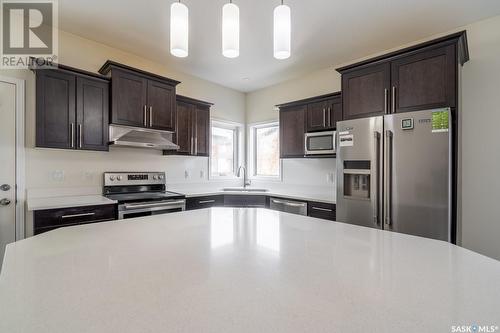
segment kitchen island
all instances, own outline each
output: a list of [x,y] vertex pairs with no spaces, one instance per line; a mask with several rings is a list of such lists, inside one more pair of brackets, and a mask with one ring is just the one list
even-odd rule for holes
[[482,325],[496,327],[500,325],[500,262],[444,242],[262,209],[212,208],[59,229],[8,245],[0,278],[0,332],[219,332],[451,332],[454,326]]

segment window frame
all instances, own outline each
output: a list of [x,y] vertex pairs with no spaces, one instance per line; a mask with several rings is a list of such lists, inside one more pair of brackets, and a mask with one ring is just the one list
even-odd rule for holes
[[[236,175],[239,165],[242,165],[242,154],[243,150],[241,146],[243,143],[242,137],[244,130],[244,126],[239,123],[212,118],[210,121],[210,142],[209,144],[210,150],[208,162],[208,178],[211,180],[228,180],[239,179]],[[228,175],[216,175],[212,173],[212,160],[213,156],[212,145],[212,128],[214,127],[231,130],[234,131],[233,138],[234,159],[233,164],[233,173]]]
[[248,163],[249,179],[255,180],[272,181],[281,182],[283,178],[283,173],[282,160],[278,154],[279,163],[278,172],[278,176],[273,176],[257,175],[257,164],[256,153],[257,141],[256,131],[259,129],[271,127],[278,127],[278,141],[279,139],[279,121],[274,120],[272,121],[268,121],[250,124],[248,126]]

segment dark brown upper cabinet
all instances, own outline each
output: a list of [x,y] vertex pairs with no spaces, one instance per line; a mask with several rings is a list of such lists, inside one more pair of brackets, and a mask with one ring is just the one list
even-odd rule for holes
[[304,141],[306,129],[305,124],[307,105],[301,105],[295,106],[290,106],[280,107],[279,119],[280,139],[280,157],[283,158],[304,157],[305,151]]
[[462,31],[454,34],[354,64],[337,69],[342,74],[343,118],[348,119],[382,115],[389,113],[398,113],[444,107],[457,107],[458,75],[459,65],[463,65],[469,58],[468,54],[466,32]]
[[340,92],[318,96],[297,101],[277,105],[280,112],[280,154],[281,158],[290,158],[305,157],[305,133],[332,130],[336,129],[336,123],[343,119],[342,112],[342,101]]
[[36,147],[108,151],[109,93],[109,80],[102,76],[59,64],[57,68],[50,69],[40,68],[32,68],[36,74]]
[[111,123],[113,124],[156,129],[175,132],[176,106],[175,98],[176,94],[176,85],[181,82],[174,80],[108,60],[100,69],[98,73],[111,76]]
[[388,103],[390,84],[390,63],[384,63],[378,65],[365,68],[347,73],[342,76],[343,110],[344,119],[352,119],[359,118],[382,115],[388,112]]
[[207,102],[183,96],[177,95],[176,100],[177,105],[176,126],[177,129],[174,135],[174,141],[180,148],[176,151],[164,151],[164,155],[179,155],[202,156],[209,156],[210,144],[210,107],[214,104]]

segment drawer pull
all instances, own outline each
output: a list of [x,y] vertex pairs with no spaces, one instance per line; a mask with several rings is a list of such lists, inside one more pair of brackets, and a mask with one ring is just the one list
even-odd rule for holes
[[215,203],[215,200],[206,200],[202,201],[199,201],[199,204],[214,203]]
[[62,219],[71,218],[79,217],[92,216],[96,214],[93,212],[89,213],[83,213],[79,214],[65,215],[61,216]]
[[322,208],[316,207],[312,207],[313,210],[315,210],[327,212],[333,212],[333,210],[331,209]]

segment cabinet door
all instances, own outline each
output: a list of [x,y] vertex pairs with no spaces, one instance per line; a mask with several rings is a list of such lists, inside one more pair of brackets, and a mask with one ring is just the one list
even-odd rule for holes
[[450,46],[427,50],[391,62],[392,90],[392,99],[393,113],[413,111],[444,107],[456,107],[456,68],[455,45],[448,45]]
[[341,97],[333,99],[328,102],[328,129],[336,129],[336,123],[343,120],[343,116],[342,103]]
[[86,78],[78,77],[77,82],[76,98],[77,102],[77,149],[108,151],[109,132],[108,128],[109,116],[109,83],[105,81]]
[[334,204],[330,204],[317,202],[309,202],[308,205],[308,216],[318,218],[334,221],[335,221],[336,217],[336,207]]
[[304,157],[305,153],[304,143],[305,125],[305,114],[307,107],[305,106],[291,106],[293,107],[282,108],[280,111],[280,154],[281,158],[298,157]]
[[390,63],[383,63],[385,64],[376,65],[346,73],[342,75],[342,86],[343,116],[344,120],[367,117],[383,115],[388,112],[388,103],[390,83]]
[[147,119],[146,115],[147,95],[147,80],[139,76],[118,70],[114,70],[112,74],[112,116],[111,121],[113,124],[133,126],[142,127],[146,127]]
[[170,131],[175,131],[175,111],[176,107],[175,98],[175,88],[170,85],[155,81],[149,80],[148,83],[148,90],[147,94],[148,98],[148,126],[156,129]]
[[216,196],[211,196],[191,197],[186,199],[186,210],[191,210],[207,208],[214,207],[220,207],[224,206],[224,196],[222,195],[214,195]]
[[37,70],[36,81],[36,147],[59,148],[65,148],[72,149],[76,147],[75,136],[76,138],[75,99],[75,94],[76,76],[55,70],[47,70]]
[[320,131],[328,128],[328,104],[324,101],[317,102],[311,103],[307,105],[307,131]]
[[194,110],[195,110],[194,128],[195,128],[195,140],[194,147],[195,145],[195,150],[194,154],[198,156],[209,156],[210,129],[210,113],[208,107],[195,106]]
[[177,120],[176,133],[174,136],[176,144],[180,146],[179,150],[175,152],[177,154],[190,155],[194,149],[193,146],[194,143],[193,138],[193,131],[192,120],[193,106],[190,104],[178,101],[177,104]]

